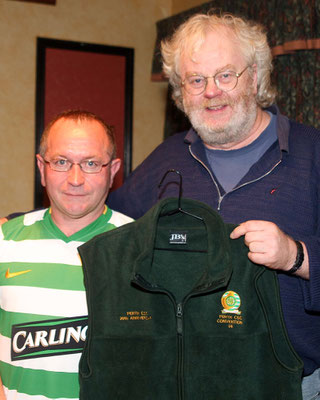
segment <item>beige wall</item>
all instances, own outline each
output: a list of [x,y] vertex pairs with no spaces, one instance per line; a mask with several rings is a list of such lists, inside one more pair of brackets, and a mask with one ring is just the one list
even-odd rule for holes
[[10,0],[0,0],[0,167],[0,217],[15,211],[25,211],[33,208],[34,172],[36,58],[36,37],[43,37],[119,46],[131,47],[135,49],[133,119],[133,167],[137,166],[162,140],[164,120],[165,100],[167,85],[150,81],[153,50],[156,37],[156,21],[201,3],[195,0],[58,0],[54,6]]
[[172,15],[186,10],[197,6],[206,2],[207,1],[201,0],[172,0]]
[[133,47],[135,51],[134,80],[133,150],[133,167],[145,158],[162,139],[163,130],[166,84],[150,82],[152,56],[156,35],[155,21],[168,17],[171,13],[171,0],[57,0],[57,6],[52,6],[8,0],[0,0],[0,147],[1,151],[0,162],[0,217],[14,211],[33,209],[35,105],[36,36],[120,46]]

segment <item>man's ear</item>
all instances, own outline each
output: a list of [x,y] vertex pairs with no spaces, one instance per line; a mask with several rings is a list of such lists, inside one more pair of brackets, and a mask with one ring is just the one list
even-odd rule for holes
[[111,188],[114,180],[115,175],[116,175],[120,168],[121,164],[121,159],[119,158],[115,158],[117,159],[112,160],[110,168],[110,177],[109,188]]
[[257,84],[258,86],[257,77],[257,73],[258,73],[257,69],[257,65],[255,64],[252,65],[253,73],[253,83],[255,96],[257,94],[258,90]]
[[46,186],[45,173],[45,163],[41,155],[39,154],[36,155],[37,161],[37,165],[40,172],[41,179],[41,183],[44,188]]

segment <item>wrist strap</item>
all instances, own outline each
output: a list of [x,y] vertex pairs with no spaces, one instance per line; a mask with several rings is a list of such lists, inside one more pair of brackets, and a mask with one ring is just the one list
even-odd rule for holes
[[295,262],[291,269],[285,272],[290,275],[293,274],[301,267],[304,260],[304,253],[302,244],[298,241],[295,241],[297,248],[297,254]]

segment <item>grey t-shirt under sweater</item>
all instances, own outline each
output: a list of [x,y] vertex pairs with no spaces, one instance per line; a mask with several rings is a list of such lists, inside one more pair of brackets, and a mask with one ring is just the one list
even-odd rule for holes
[[259,136],[259,137],[247,146],[233,150],[216,150],[205,148],[208,161],[211,168],[220,184],[227,193],[234,188],[237,184],[249,170],[253,164],[257,162],[261,157],[277,139],[276,128],[276,119],[273,114],[269,113],[271,117],[269,124],[263,132]]

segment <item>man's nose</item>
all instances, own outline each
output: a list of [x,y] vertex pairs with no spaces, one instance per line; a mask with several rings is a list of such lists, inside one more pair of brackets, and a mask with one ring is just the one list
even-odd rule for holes
[[82,172],[81,168],[79,164],[73,164],[68,172],[68,183],[69,183],[74,186],[79,186],[83,184],[85,180],[83,170]]
[[217,85],[214,79],[214,77],[207,77],[207,82],[205,90],[203,94],[205,97],[210,98],[220,95],[221,95],[222,91]]

